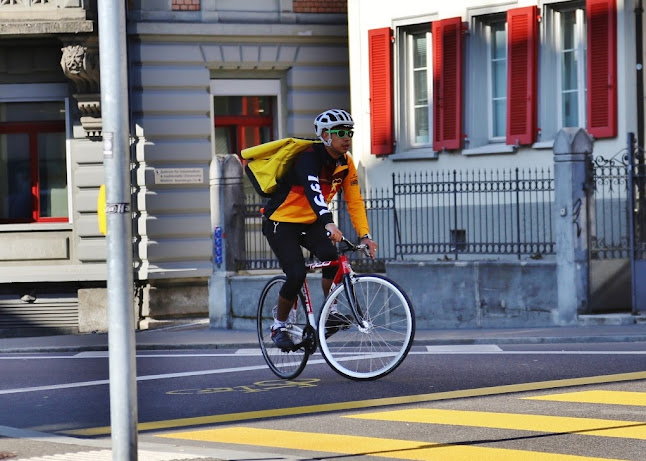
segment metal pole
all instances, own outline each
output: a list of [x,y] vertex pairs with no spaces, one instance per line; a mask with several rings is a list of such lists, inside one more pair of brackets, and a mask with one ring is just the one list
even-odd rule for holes
[[101,69],[101,103],[103,126],[103,141],[106,190],[108,293],[110,397],[113,457],[114,461],[137,461],[137,403],[134,320],[132,245],[132,220],[130,210],[130,158],[129,153],[127,60],[125,14],[125,1],[98,0],[100,65]]
[[637,133],[638,159],[643,161],[641,151],[644,147],[644,102],[643,49],[643,27],[642,22],[643,8],[643,4],[642,0],[637,0],[635,10],[635,37],[636,59],[636,89],[637,111]]
[[634,156],[635,144],[635,140],[634,133],[629,132],[627,140],[628,158],[627,177],[628,175],[628,198],[627,202],[628,212],[629,244],[631,275],[631,294],[632,314],[638,314],[637,308],[636,269],[635,258],[636,260],[635,243],[636,239],[634,217],[636,205],[635,200],[634,182],[635,172],[635,160]]
[[454,227],[453,234],[454,232],[453,239],[455,260],[458,261],[458,245],[457,241],[458,221],[458,215],[457,192],[457,171],[453,169],[453,195],[454,203],[453,210],[454,214],[453,218],[453,229]]
[[517,244],[518,258],[520,261],[522,252],[521,249],[522,244],[521,239],[521,227],[520,222],[521,218],[520,209],[520,189],[519,172],[519,168],[515,168],[516,203],[516,222]]

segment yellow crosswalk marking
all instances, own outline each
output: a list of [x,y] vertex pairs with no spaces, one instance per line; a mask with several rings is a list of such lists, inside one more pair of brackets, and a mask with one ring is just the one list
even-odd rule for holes
[[477,427],[501,429],[521,430],[552,433],[572,433],[584,435],[627,438],[646,440],[646,423],[637,421],[628,421],[548,416],[529,414],[514,414],[491,412],[467,411],[432,409],[410,409],[369,413],[347,416],[349,418],[372,420],[406,422]]
[[605,404],[616,405],[639,406],[646,406],[646,392],[640,392],[616,391],[594,390],[586,391],[566,393],[553,394],[541,396],[529,397],[525,397],[525,399],[532,400],[539,400],[584,403]]
[[262,429],[250,427],[232,427],[228,428],[191,431],[160,435],[158,437],[182,439],[209,442],[237,444],[310,451],[338,453],[359,456],[375,456],[400,459],[438,461],[517,461],[522,460],[543,461],[617,461],[606,458],[595,458],[572,455],[529,451],[460,445],[442,444],[423,441],[416,441],[318,433]]

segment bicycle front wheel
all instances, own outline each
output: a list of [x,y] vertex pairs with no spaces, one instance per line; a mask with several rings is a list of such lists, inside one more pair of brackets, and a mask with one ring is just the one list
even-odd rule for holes
[[300,292],[289,315],[288,322],[289,335],[296,346],[294,350],[283,351],[274,344],[271,337],[271,327],[274,322],[274,318],[279,292],[286,279],[284,275],[273,277],[265,286],[260,297],[257,313],[257,331],[261,350],[265,360],[272,372],[282,379],[294,379],[303,371],[309,356],[315,348],[316,339],[313,327],[309,324],[303,296]]
[[329,365],[340,374],[353,380],[372,380],[385,376],[397,368],[406,357],[414,340],[415,328],[414,310],[406,294],[392,281],[381,275],[353,275],[350,296],[354,297],[357,308],[357,317],[352,311],[344,285],[337,286],[329,295],[321,311],[318,324],[318,337],[322,354]]

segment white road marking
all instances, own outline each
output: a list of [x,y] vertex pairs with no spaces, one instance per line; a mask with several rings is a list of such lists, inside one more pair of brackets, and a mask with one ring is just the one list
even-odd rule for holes
[[[408,355],[476,355],[480,354],[507,355],[646,355],[646,351],[505,351],[494,345],[455,345],[451,346],[426,346],[427,351],[410,351]],[[231,373],[266,369],[268,365],[264,363],[259,365],[226,368],[211,370],[204,370],[174,373],[169,373],[141,376],[137,377],[137,381],[145,381]],[[88,381],[0,390],[0,395],[15,394],[96,386],[109,384],[109,379]],[[251,349],[240,349],[234,353],[210,354],[143,354],[137,355],[138,358],[205,357],[260,356]],[[26,360],[75,359],[102,358],[102,356],[78,355],[66,356],[1,357],[0,360]],[[308,365],[322,364],[326,363],[321,357],[319,352],[308,361]],[[350,356],[340,359],[339,361],[351,360],[357,357]]]
[[[112,450],[95,450],[93,451],[87,451],[71,453],[48,455],[42,457],[20,458],[23,461],[109,461],[113,461]],[[144,461],[167,461],[184,460],[207,459],[203,457],[196,457],[190,454],[168,453],[161,453],[149,451],[143,451],[139,450],[137,455],[139,460]]]
[[[186,354],[170,353],[161,353],[157,354],[147,353],[142,353],[136,354],[136,358],[171,358],[194,357],[228,357],[251,356],[262,356],[260,349],[241,349],[234,352],[212,353],[190,353]],[[16,356],[0,356],[0,360],[40,360],[63,359],[93,359],[102,358],[109,359],[109,351],[86,351],[70,355],[66,355],[52,356],[48,355]]]
[[[624,351],[599,351],[577,350],[528,350],[506,351],[496,345],[486,344],[482,345],[449,345],[425,346],[425,350],[410,350],[408,355],[471,355],[485,354],[500,355],[646,355],[646,350]],[[262,352],[258,349],[239,349],[234,352],[218,353],[190,353],[184,354],[170,353],[150,354],[152,353],[137,354],[136,358],[183,358],[236,357],[262,357]],[[72,355],[64,355],[54,356],[48,355],[26,356],[0,356],[0,361],[5,360],[56,360],[109,358],[109,353],[105,351],[98,351],[94,352],[82,352]],[[349,351],[348,354],[354,354],[357,352]],[[319,351],[314,355],[320,355]]]
[[425,351],[410,351],[408,355],[480,355],[484,354],[491,355],[646,355],[646,351],[580,351],[576,350],[568,351],[523,351],[508,351],[502,350],[498,351],[478,350],[474,348],[474,350],[467,350],[461,351],[457,350],[453,351],[450,350],[444,351],[429,350]]
[[476,352],[502,352],[502,350],[499,346],[492,344],[486,344],[482,345],[435,345],[425,346],[428,352],[444,353],[451,352],[469,353]]
[[[204,370],[191,372],[173,373],[141,376],[137,377],[137,381],[145,381],[183,377],[198,376],[228,373],[266,369],[268,365],[264,364],[263,365],[232,368],[228,368],[213,370]],[[0,390],[0,395],[33,392],[64,389],[105,385],[109,385],[109,380],[99,380],[52,385]],[[312,364],[317,361],[311,361]]]
[[236,357],[241,355],[246,356],[262,356],[262,352],[260,349],[254,348],[256,349],[238,349],[235,353]]

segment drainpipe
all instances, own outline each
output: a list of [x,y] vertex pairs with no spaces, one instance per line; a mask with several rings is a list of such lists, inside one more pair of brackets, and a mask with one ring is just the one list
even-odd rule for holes
[[642,23],[643,7],[643,0],[637,0],[635,10],[635,37],[636,59],[636,68],[637,118],[637,144],[639,148],[639,161],[643,162],[642,150],[644,146],[644,92],[643,69],[643,27]]

